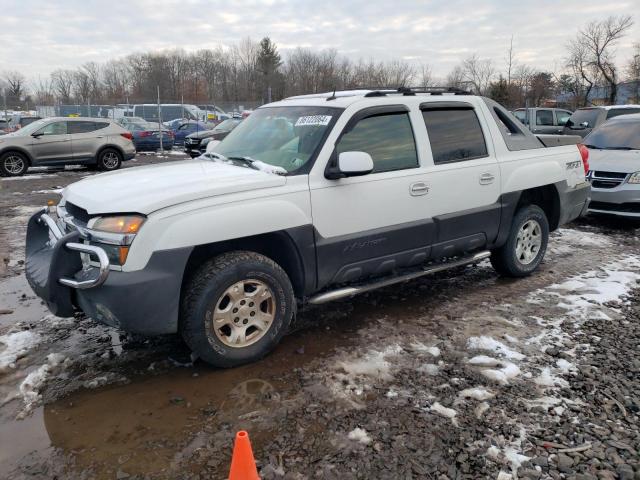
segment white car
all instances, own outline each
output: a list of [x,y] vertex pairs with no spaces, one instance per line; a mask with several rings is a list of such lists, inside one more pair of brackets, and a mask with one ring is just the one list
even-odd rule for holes
[[555,147],[547,147],[493,100],[444,89],[412,90],[350,91],[295,97],[260,107],[212,150],[199,159],[135,168],[85,179],[67,187],[58,206],[40,211],[30,219],[27,236],[26,276],[33,288],[56,315],[68,316],[78,309],[97,320],[133,332],[145,334],[181,333],[193,352],[215,366],[230,367],[258,359],[272,350],[287,330],[299,304],[322,303],[488,258],[501,274],[519,277],[533,273],[545,254],[549,232],[586,212],[590,188],[585,179],[588,150],[575,144],[576,137],[552,137]]

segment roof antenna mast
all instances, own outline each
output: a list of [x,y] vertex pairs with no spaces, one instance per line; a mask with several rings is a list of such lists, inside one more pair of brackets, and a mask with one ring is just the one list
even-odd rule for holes
[[333,92],[331,96],[327,98],[327,101],[335,100],[337,98],[335,94],[336,94],[336,87],[334,84],[334,88]]

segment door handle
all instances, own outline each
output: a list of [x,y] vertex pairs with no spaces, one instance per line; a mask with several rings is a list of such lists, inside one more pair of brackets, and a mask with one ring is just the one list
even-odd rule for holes
[[413,196],[418,196],[427,194],[429,191],[429,186],[423,182],[419,182],[411,184],[410,189],[410,194]]
[[105,137],[103,136],[97,136],[96,138],[100,139]]
[[487,185],[493,183],[495,179],[494,175],[490,173],[482,173],[484,174],[480,175],[479,182],[482,185]]

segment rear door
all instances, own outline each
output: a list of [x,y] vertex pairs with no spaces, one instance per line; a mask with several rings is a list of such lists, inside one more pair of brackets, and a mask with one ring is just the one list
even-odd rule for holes
[[572,112],[564,110],[555,110],[554,113],[556,118],[556,122],[557,128],[556,130],[558,134],[562,134],[567,123],[572,114]]
[[71,135],[68,134],[67,121],[55,121],[43,127],[32,135],[30,143],[31,152],[35,163],[41,164],[54,163],[61,163],[72,159]]
[[494,241],[498,232],[501,208],[500,197],[500,171],[491,139],[482,114],[477,111],[471,103],[460,101],[426,102],[420,106],[428,137],[428,143],[432,164],[428,171],[429,201],[430,209],[437,231],[437,240],[432,250],[432,257],[437,258],[474,250]]
[[93,121],[83,121],[72,121],[68,122],[69,130],[72,140],[72,148],[74,160],[82,161],[91,159],[96,155],[99,145],[105,142],[105,129],[109,126],[109,122]]

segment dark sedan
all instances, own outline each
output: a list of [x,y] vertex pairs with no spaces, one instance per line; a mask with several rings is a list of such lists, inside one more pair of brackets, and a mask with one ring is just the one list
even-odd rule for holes
[[227,136],[237,125],[241,123],[242,119],[238,118],[224,120],[213,129],[194,133],[187,136],[184,143],[185,150],[193,159],[205,152],[207,144],[212,140],[221,140]]
[[[130,123],[126,128],[133,134],[133,142],[137,151],[156,151],[161,148],[160,141],[160,131],[158,125],[154,123]],[[162,133],[162,150],[170,150],[173,148],[175,140],[173,132],[169,129],[163,128]]]

